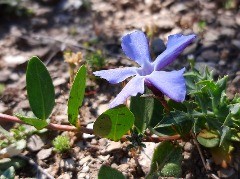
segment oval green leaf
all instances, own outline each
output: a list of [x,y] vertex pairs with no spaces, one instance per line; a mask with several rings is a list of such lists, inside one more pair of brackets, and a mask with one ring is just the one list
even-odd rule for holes
[[204,129],[205,130],[203,130],[197,135],[197,139],[200,144],[204,146],[209,148],[216,147],[219,145],[220,139],[216,132],[214,131],[208,131]]
[[179,177],[181,174],[182,173],[181,168],[181,162],[183,158],[182,155],[182,151],[180,146],[172,144],[172,143],[168,141],[165,141],[161,143],[155,148],[152,160],[151,165],[150,171],[146,178],[149,179],[161,177]]
[[23,116],[19,114],[15,114],[15,116],[19,118],[21,120],[27,124],[28,124],[35,127],[37,130],[41,130],[42,129],[48,125],[47,121],[42,119],[31,117]]
[[86,84],[86,68],[85,66],[81,66],[78,71],[76,75],[70,91],[70,94],[68,102],[68,119],[71,124],[75,126],[77,126],[77,121],[79,112],[79,108],[82,104],[82,102],[84,97]]
[[129,129],[133,126],[134,120],[134,116],[132,112],[125,106],[124,105],[120,105],[120,106],[110,109],[105,112],[98,117],[94,124],[94,125],[93,129],[95,134],[115,141],[119,140],[125,134],[126,134]]
[[102,165],[99,171],[98,175],[98,179],[125,179],[124,175],[120,172],[119,171],[108,166]]
[[26,76],[27,90],[28,97],[31,108],[36,117],[44,120],[48,118],[51,113],[55,103],[55,95],[53,83],[49,73],[46,67],[45,66],[38,57],[34,56],[29,60],[28,64]]

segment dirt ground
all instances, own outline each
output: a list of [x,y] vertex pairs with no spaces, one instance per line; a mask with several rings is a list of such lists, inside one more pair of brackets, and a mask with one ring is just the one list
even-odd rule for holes
[[[196,41],[184,51],[180,57],[168,68],[188,66],[188,60],[193,58],[199,69],[208,64],[214,71],[216,76],[229,75],[229,80],[227,95],[231,98],[240,90],[240,4],[238,0],[108,0],[27,0],[17,6],[12,6],[0,3],[0,113],[12,114],[21,111],[27,113],[31,110],[27,99],[25,77],[27,62],[31,56],[38,56],[46,65],[51,75],[55,87],[56,103],[50,122],[62,124],[67,124],[67,101],[69,90],[69,70],[68,65],[64,60],[64,54],[69,51],[83,53],[82,64],[86,63],[88,68],[88,77],[86,93],[83,106],[80,110],[81,121],[83,125],[91,125],[99,115],[107,109],[109,103],[121,89],[121,85],[110,85],[104,80],[96,82],[92,74],[94,70],[115,68],[121,66],[129,66],[136,65],[121,52],[120,37],[131,30],[138,29],[142,30],[150,36],[153,57],[161,53],[162,46],[158,44],[161,38],[165,43],[170,34],[182,33],[186,34],[195,33],[198,37]],[[71,133],[67,133],[72,139],[72,150],[62,156],[54,152],[51,144],[54,137],[60,133],[53,131],[48,131],[44,133],[29,136],[27,140],[27,148],[21,153],[29,159],[34,161],[35,165],[30,163],[22,169],[17,171],[17,178],[92,178],[96,178],[98,170],[102,164],[107,164],[121,171],[129,178],[143,178],[149,170],[150,162],[149,158],[152,154],[155,143],[146,143],[149,150],[142,153],[139,157],[139,164],[132,158],[126,149],[127,143],[114,142],[86,135],[75,135]],[[208,178],[196,148],[191,142],[183,143],[184,149],[183,178]],[[231,165],[227,170],[217,166],[212,169],[215,176],[229,178],[239,178],[239,169]],[[0,122],[6,130],[14,125]],[[211,158],[207,152],[205,156],[211,165]],[[96,57],[98,62],[90,60]]]

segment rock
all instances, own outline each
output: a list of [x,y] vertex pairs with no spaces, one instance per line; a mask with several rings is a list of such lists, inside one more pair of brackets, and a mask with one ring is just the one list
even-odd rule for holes
[[85,158],[83,158],[79,161],[79,165],[82,165],[89,162],[91,159],[92,161],[92,157],[90,155],[86,156]]
[[96,139],[93,138],[91,142],[92,145],[97,145],[97,143],[98,143]]
[[75,169],[75,161],[71,158],[67,158],[69,159],[62,159],[60,163],[60,165],[61,167],[66,169],[71,170]]
[[185,179],[192,179],[193,177],[194,176],[190,173],[188,173],[187,175],[186,173]]
[[127,164],[122,164],[118,166],[118,170],[124,172],[126,172],[129,167],[129,165]]
[[233,38],[232,43],[233,45],[239,49],[240,49],[240,40],[234,39]]
[[109,109],[109,104],[100,104],[99,106],[98,104],[97,112],[98,116],[102,114],[104,112]]
[[33,28],[38,28],[43,27],[48,25],[48,23],[47,19],[38,17],[33,18],[31,20],[31,24]]
[[87,173],[89,170],[89,166],[86,165],[85,167],[84,165],[81,171],[83,173]]
[[83,150],[89,145],[83,141],[80,141],[76,143],[76,146],[80,147],[81,150]]
[[184,146],[184,150],[188,152],[191,152],[193,148],[193,147],[192,143],[188,142],[186,142],[186,144]]
[[114,150],[122,148],[120,147],[122,146],[120,142],[109,141],[108,146],[107,144],[106,152],[112,152]]
[[210,30],[206,31],[206,33],[204,35],[204,39],[207,41],[215,41],[219,39],[220,33],[218,30],[208,29]]
[[183,3],[177,3],[173,5],[172,5],[170,9],[174,14],[176,14],[187,10],[187,6]]
[[86,174],[87,173],[78,173],[78,174],[77,178],[80,179],[85,179],[86,177],[85,178]]
[[239,26],[240,26],[240,13],[238,13],[235,17],[236,24]]
[[1,69],[0,72],[0,82],[4,82],[8,80],[11,74],[11,71],[9,69],[5,68],[3,69]]
[[233,168],[228,168],[226,169],[222,168],[218,171],[217,172],[219,177],[222,178],[229,178],[234,177],[232,176],[236,173],[235,172]]
[[40,150],[44,145],[44,143],[42,139],[37,135],[33,135],[28,139],[27,143],[27,147],[30,151],[35,152]]
[[143,148],[143,150],[140,155],[139,158],[139,162],[142,167],[143,171],[146,173],[150,172],[149,171],[150,165],[151,167],[151,162],[152,156],[154,152],[154,150],[157,145],[156,143],[150,142],[144,142],[144,143],[146,146],[146,148]]
[[154,38],[156,39],[153,39],[151,44],[151,48],[155,56],[157,56],[161,54],[166,48],[166,47],[162,39],[158,38]]
[[110,155],[102,156],[104,155],[99,155],[98,158],[99,159],[104,162],[106,162],[110,157]]
[[102,146],[106,146],[108,142],[107,139],[103,138],[99,139],[99,145]]
[[189,13],[181,17],[180,22],[180,26],[183,28],[188,28],[192,27],[194,21],[195,15],[194,13]]
[[175,24],[174,20],[171,17],[171,12],[165,9],[164,9],[160,11],[160,14],[154,15],[153,16],[153,21],[156,26],[160,29],[173,29],[175,25]]
[[63,9],[66,10],[75,9],[79,9],[83,4],[83,0],[69,0],[67,1],[63,1],[62,6]]
[[18,65],[22,64],[28,60],[29,59],[24,56],[18,55],[6,55],[8,56],[4,56],[3,59],[8,65],[9,66],[14,67]]
[[17,73],[13,73],[8,77],[12,80],[15,81],[19,80],[19,75]]
[[65,173],[61,174],[58,178],[59,179],[72,179],[72,173]]
[[60,85],[68,83],[66,82],[68,81],[64,78],[57,78],[53,80],[53,84],[55,88],[56,87]]
[[235,20],[233,16],[223,15],[221,15],[218,19],[218,20],[221,26],[222,25],[224,27],[234,27],[235,25]]
[[217,52],[213,50],[205,50],[207,51],[203,51],[201,55],[202,58],[206,60],[213,61],[218,61],[219,60],[219,56],[218,52]]
[[37,153],[37,157],[39,160],[43,160],[46,159],[51,156],[53,149],[51,148],[47,149],[43,149],[41,150]]
[[221,28],[220,31],[221,35],[224,35],[229,37],[232,38],[235,36],[235,30],[231,28]]
[[[83,133],[83,138],[87,139],[88,138],[92,138],[96,135],[91,134]],[[94,123],[90,123],[88,124],[87,124],[86,128],[90,129],[94,129],[93,128]]]
[[8,107],[2,103],[0,103],[0,113],[3,113],[7,111],[8,109]]
[[185,151],[184,150],[183,155],[184,160],[189,160],[191,156],[190,153],[189,153]]

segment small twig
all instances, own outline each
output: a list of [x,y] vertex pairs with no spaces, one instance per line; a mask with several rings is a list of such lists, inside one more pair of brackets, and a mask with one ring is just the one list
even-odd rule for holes
[[[89,134],[93,134],[94,133],[93,130],[82,126],[78,128],[77,128],[73,126],[68,125],[64,125],[49,123],[47,127],[46,125],[46,128],[52,130],[65,131],[80,132]],[[147,136],[143,138],[143,142],[151,142],[158,143],[163,141],[172,140],[177,140],[181,139],[180,135],[175,135],[173,136],[169,136],[155,137]],[[22,124],[26,124],[18,118],[14,116],[12,116],[5,114],[0,113],[0,120],[8,122],[13,122]],[[123,142],[128,141],[127,136],[123,136],[120,140]]]
[[[197,143],[196,137],[193,132],[192,134],[191,132],[192,138],[193,136],[193,141],[197,148],[201,159],[204,167],[207,173],[210,171],[206,164],[205,160],[200,147],[198,141]],[[219,179],[219,177],[218,177],[214,174],[212,173],[207,174],[212,178],[215,179]]]
[[[177,140],[181,139],[181,136],[179,135],[176,135],[172,136],[165,136],[157,137],[147,136],[143,138],[143,142],[151,142],[158,143],[164,141],[168,141]],[[120,142],[124,142],[128,141],[127,136],[123,136],[120,140],[122,141]]]
[[35,162],[33,161],[34,160],[26,156],[22,155],[16,155],[16,157],[18,157],[28,161],[28,163],[32,165],[37,168],[38,172],[39,171],[50,179],[54,179],[54,177],[47,172],[40,166]]
[[[28,40],[33,39],[38,41],[42,41],[46,40],[52,43],[56,43],[65,45],[77,48],[91,52],[95,52],[98,51],[94,48],[90,47],[86,47],[80,44],[76,43],[68,42],[61,40],[56,39],[49,36],[34,35],[30,37],[28,36],[18,36],[16,37]],[[114,54],[110,52],[105,52],[106,55],[118,58],[123,58],[123,56],[121,55]]]
[[[49,123],[48,126],[45,127],[48,129],[61,131],[65,131],[80,132],[89,134],[93,134],[93,130],[91,129],[86,128],[81,126],[79,129],[73,126],[68,125],[64,125]],[[0,120],[12,122],[14,122],[22,124],[27,124],[25,123],[18,118],[17,117],[4,114],[0,113]]]
[[208,170],[208,169],[204,158],[200,147],[196,139],[196,137],[192,132],[191,135],[192,135],[194,144],[196,145],[201,159],[204,167],[207,172]]

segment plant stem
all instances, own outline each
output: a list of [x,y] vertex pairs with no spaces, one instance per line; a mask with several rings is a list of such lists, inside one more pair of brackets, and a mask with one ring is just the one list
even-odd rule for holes
[[[93,134],[93,130],[91,129],[86,128],[81,126],[78,130],[76,127],[68,125],[63,125],[51,123],[49,123],[48,126],[45,127],[48,129],[62,131],[66,131],[79,132],[91,134]],[[14,122],[22,124],[27,124],[25,123],[18,118],[17,117],[4,114],[0,113],[0,120],[5,121]]]
[[[49,123],[47,127],[46,125],[46,128],[52,130],[65,131],[80,132],[90,134],[94,134],[93,129],[89,129],[85,127],[81,126],[79,129],[73,126],[67,125],[63,125],[59,124]],[[155,137],[147,136],[143,138],[143,142],[152,142],[157,143],[168,140],[177,140],[181,139],[180,135],[173,135],[175,136],[171,136]],[[0,113],[0,121],[13,122],[22,124],[26,124],[18,118],[14,116],[12,116],[5,114]],[[127,136],[123,136],[120,140],[123,142],[128,141]]]
[[161,103],[165,109],[168,114],[170,111],[170,109],[167,103],[167,102],[164,98],[164,94],[160,91],[153,85],[149,81],[145,80],[145,83],[148,88],[152,91],[155,96],[155,98],[157,98]]

